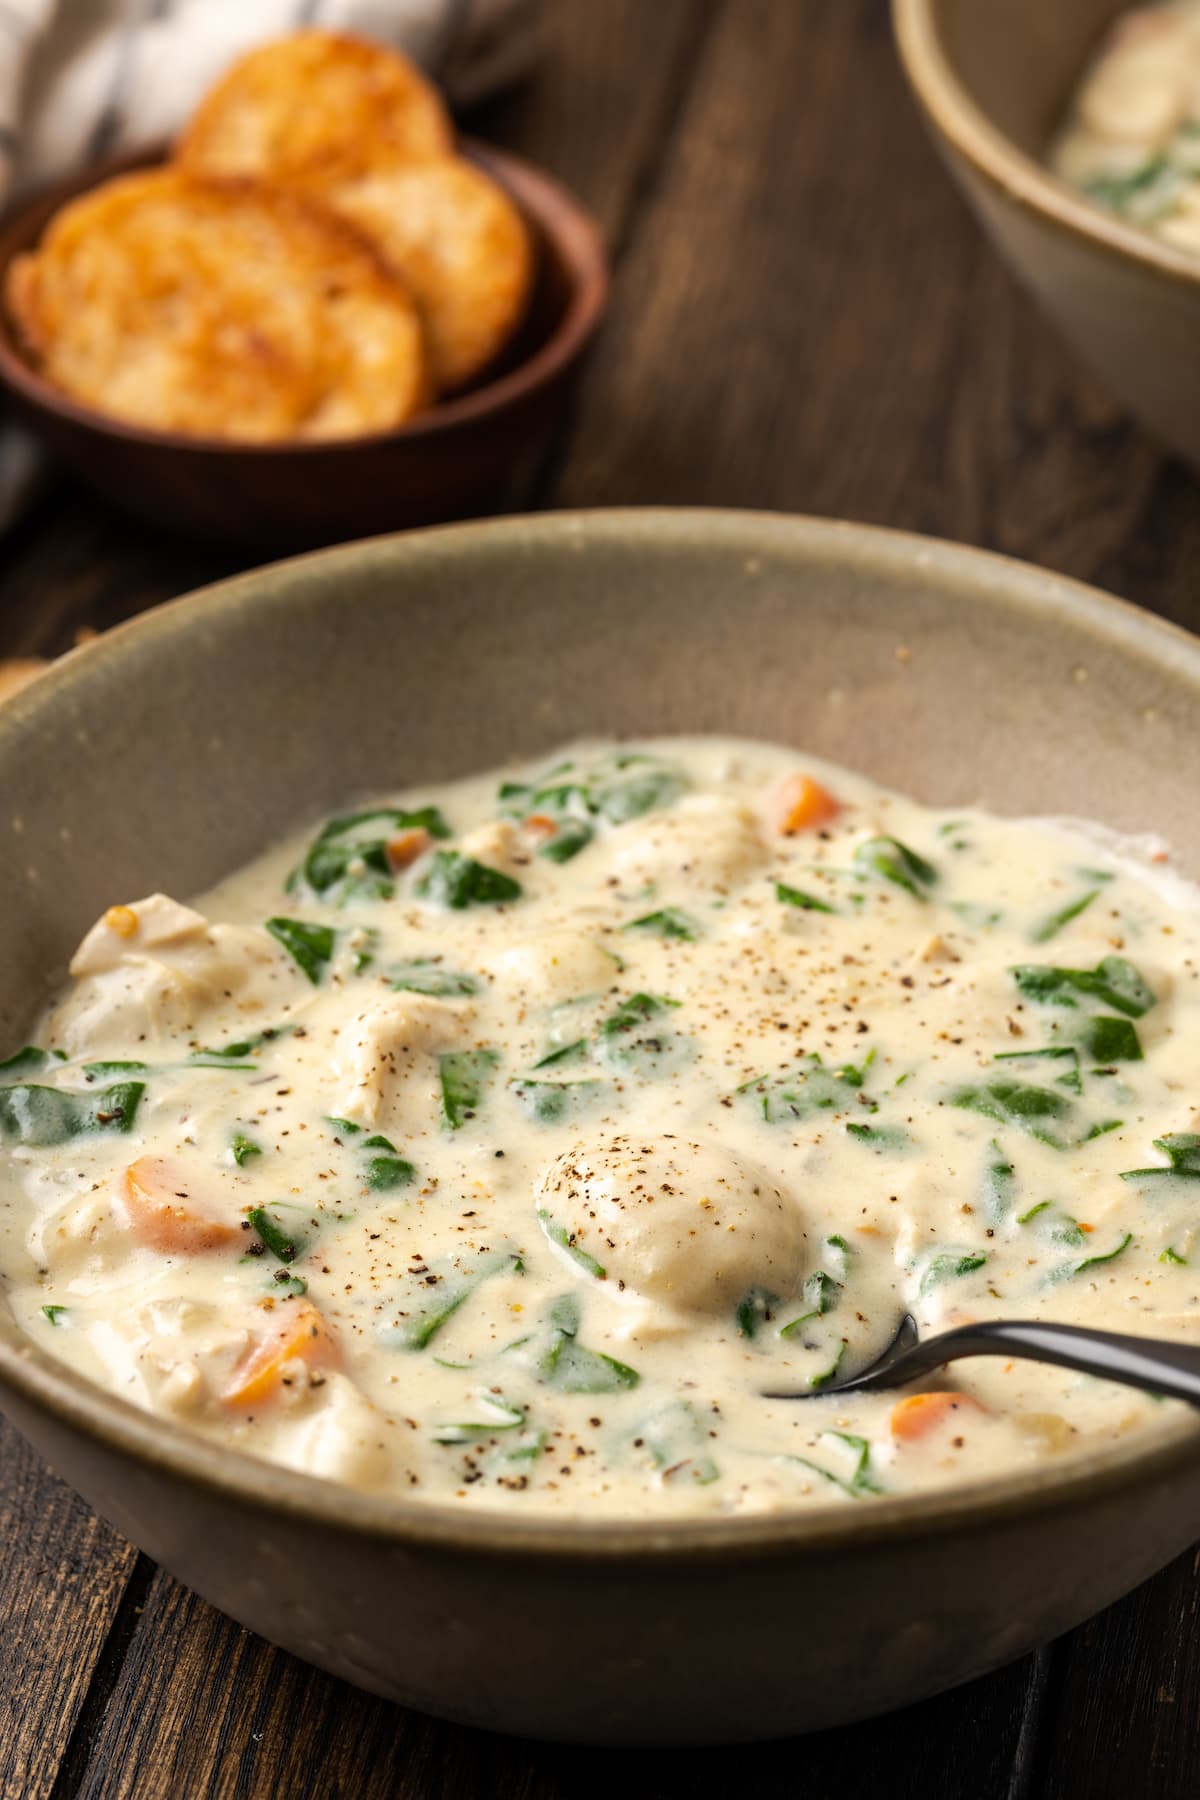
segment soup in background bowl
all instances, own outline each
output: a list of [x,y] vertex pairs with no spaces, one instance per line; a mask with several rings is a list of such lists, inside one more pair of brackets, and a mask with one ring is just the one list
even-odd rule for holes
[[937,147],[995,245],[1083,361],[1093,368],[1119,400],[1167,444],[1200,466],[1200,263],[1193,250],[1158,237],[1056,176],[1047,164],[1078,87],[1111,26],[1129,7],[1116,0],[892,0],[900,56]]

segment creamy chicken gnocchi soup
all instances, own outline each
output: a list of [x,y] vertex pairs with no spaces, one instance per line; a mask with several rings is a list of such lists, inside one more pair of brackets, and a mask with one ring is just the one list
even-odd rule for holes
[[1134,852],[1082,826],[934,811],[786,749],[704,739],[572,746],[544,763],[401,794],[318,823],[191,905],[157,894],[112,905],[78,947],[68,989],[0,1075],[2,1264],[19,1321],[45,1348],[115,1393],[227,1445],[355,1487],[468,1507],[610,1516],[837,1507],[1025,1468],[1077,1445],[1103,1445],[1164,1418],[1169,1403],[1054,1368],[975,1359],[903,1395],[837,1395],[833,1384],[878,1354],[907,1312],[927,1331],[993,1316],[1042,1317],[1194,1339],[1200,1319],[1200,913],[1158,848]]
[[1170,243],[1200,253],[1200,0],[1170,0],[1165,4],[1140,7],[1122,15],[1083,78],[1073,102],[1070,117],[1053,150],[1051,160],[1054,171],[1105,208],[1143,226]]

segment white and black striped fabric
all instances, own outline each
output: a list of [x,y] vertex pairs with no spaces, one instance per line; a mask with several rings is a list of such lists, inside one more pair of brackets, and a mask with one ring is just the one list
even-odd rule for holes
[[0,197],[61,177],[110,153],[155,141],[173,132],[230,62],[255,44],[309,25],[354,32],[402,47],[447,90],[453,104],[467,104],[521,74],[533,57],[536,39],[537,0],[0,0]]

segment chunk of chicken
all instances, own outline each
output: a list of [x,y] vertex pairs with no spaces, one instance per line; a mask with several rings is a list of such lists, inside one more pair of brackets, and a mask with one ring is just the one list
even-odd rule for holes
[[347,1375],[335,1370],[325,1373],[320,1384],[307,1387],[293,1411],[295,1416],[281,1432],[278,1459],[302,1471],[363,1489],[386,1486],[393,1471],[393,1459],[387,1438],[389,1428],[383,1415]]
[[142,900],[109,908],[84,939],[69,966],[79,984],[51,1017],[51,1041],[71,1055],[114,1049],[128,1055],[130,1042],[145,1043],[172,1037],[194,1038],[212,1012],[235,999],[240,1014],[265,1016],[275,983],[291,985],[289,959],[261,930],[209,922],[203,915],[159,893]]
[[461,849],[464,854],[489,867],[510,875],[530,861],[529,852],[521,837],[518,827],[510,820],[500,819],[485,823],[465,835],[461,841]]
[[406,1082],[422,1058],[461,1044],[475,1009],[470,1003],[456,1003],[412,992],[396,992],[355,1013],[337,1030],[330,1067],[336,1086],[336,1115],[363,1125],[376,1126],[398,1107]]

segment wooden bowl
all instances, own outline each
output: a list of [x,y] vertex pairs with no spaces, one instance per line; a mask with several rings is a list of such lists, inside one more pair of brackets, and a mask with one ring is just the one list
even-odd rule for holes
[[[203,890],[296,824],[355,797],[544,753],[576,735],[714,731],[793,742],[942,807],[979,802],[1003,812],[1074,813],[1172,840],[1181,873],[1200,877],[1200,644],[1175,628],[1048,572],[944,543],[826,521],[707,511],[654,510],[505,519],[373,540],[256,571],[147,614],[67,656],[0,709],[0,1047],[20,1045],[88,923],[116,897],[160,887],[184,896]],[[135,1544],[244,1624],[345,1680],[470,1725],[568,1741],[655,1744],[747,1740],[842,1723],[926,1696],[1015,1658],[1117,1598],[1192,1543],[1200,1510],[1200,1418],[1166,1406],[1156,1427],[946,1489],[776,1513],[593,1520],[371,1494],[253,1459],[96,1387],[19,1328],[0,1289],[0,1406],[54,1466]]]
[[[549,175],[507,152],[466,139],[460,152],[500,183],[518,207],[533,235],[538,268],[525,323],[482,381],[434,406],[399,430],[331,441],[259,445],[150,429],[112,418],[74,400],[37,372],[24,354],[12,322],[0,305],[0,376],[24,418],[72,471],[109,500],[153,525],[257,549],[304,548],[464,515],[499,485],[519,455],[556,423],[571,378],[604,312],[610,279],[598,224],[576,199]],[[0,228],[0,292],[12,258],[35,245],[56,209],[115,175],[162,160],[160,152],[123,157],[30,199]]]
[[1122,401],[1161,438],[1200,468],[1200,259],[1099,208],[1048,171],[1043,160],[1079,78],[1106,29],[1131,0],[892,0],[896,35],[904,66],[943,157],[1002,254],[1077,350]]

